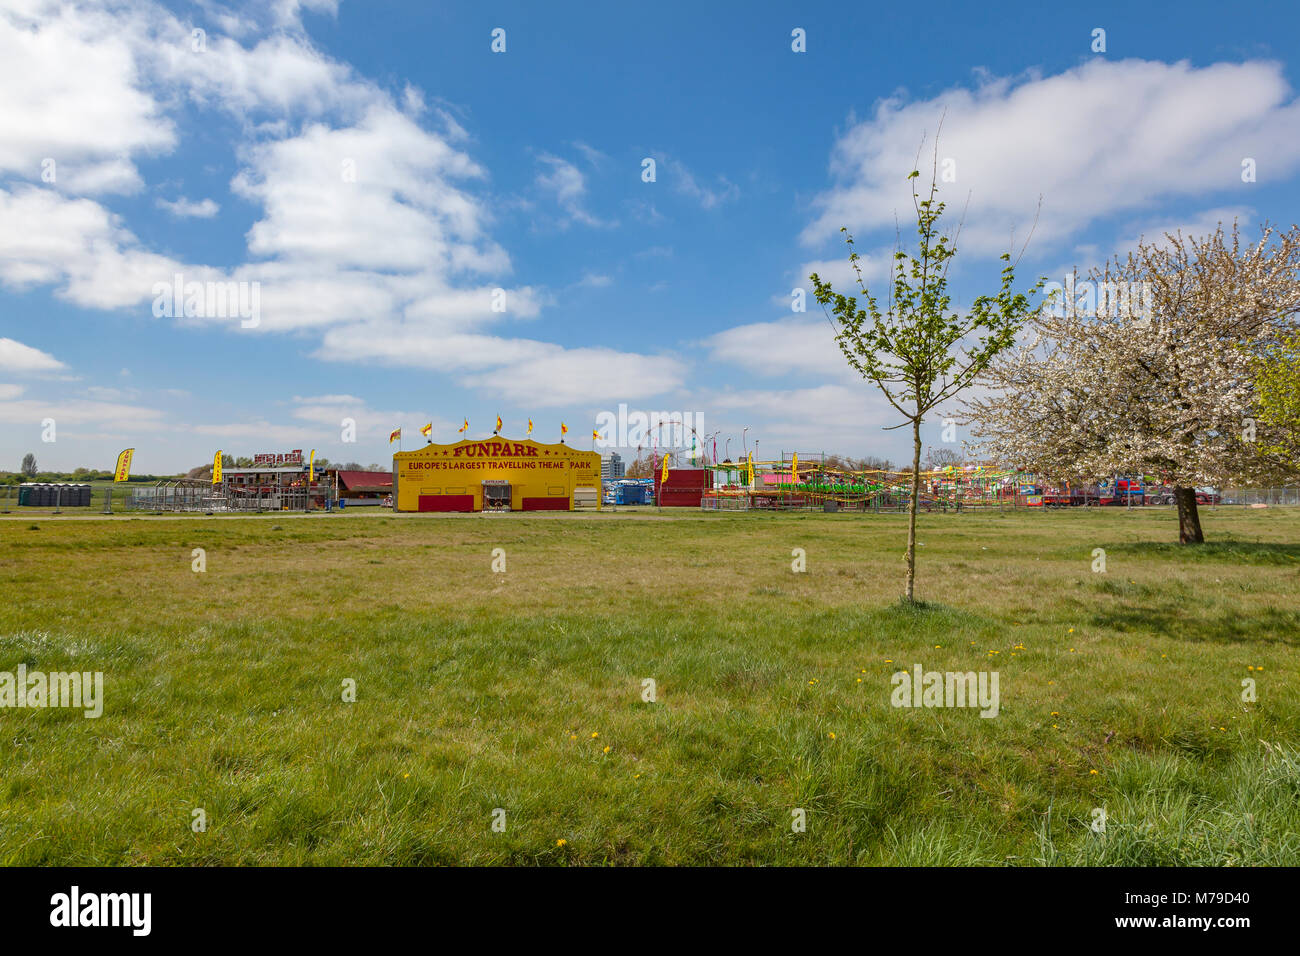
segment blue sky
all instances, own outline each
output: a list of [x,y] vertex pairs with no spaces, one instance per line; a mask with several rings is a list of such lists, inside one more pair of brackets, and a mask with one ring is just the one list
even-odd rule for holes
[[[743,430],[765,450],[905,457],[907,440],[880,396],[846,369],[818,306],[794,313],[790,295],[812,269],[845,281],[840,225],[853,229],[873,280],[893,241],[895,209],[906,233],[905,175],[947,111],[938,153],[955,171],[941,196],[967,212],[954,288],[962,302],[990,289],[1002,250],[1025,239],[1041,194],[1042,214],[1020,268],[1024,281],[1090,267],[1165,228],[1201,233],[1236,217],[1250,234],[1264,218],[1290,226],[1300,191],[1300,109],[1295,92],[1300,14],[1294,4],[1000,4],[881,9],[878,5],[749,3],[623,5],[288,1],[254,4],[6,1],[0,13],[0,469],[32,450],[43,468],[110,467],[118,448],[134,445],[136,472],[175,472],[211,457],[311,447],[332,460],[387,461],[389,430],[401,425],[409,448],[426,420],[445,441],[468,416],[471,436],[488,435],[498,413],[512,436],[532,417],[538,438],[555,440],[562,419],[584,447],[602,410],[689,411],[735,453]],[[257,326],[246,329],[238,314],[156,317],[157,285],[237,281],[259,290]],[[505,29],[505,53],[491,52],[493,29]],[[791,50],[793,29],[806,31],[806,53]],[[356,421],[356,443],[343,442],[343,419]],[[1105,29],[1105,52],[1093,52],[1093,29]],[[644,159],[655,160],[655,182],[642,181]],[[1244,159],[1254,160],[1255,182],[1242,182]]]

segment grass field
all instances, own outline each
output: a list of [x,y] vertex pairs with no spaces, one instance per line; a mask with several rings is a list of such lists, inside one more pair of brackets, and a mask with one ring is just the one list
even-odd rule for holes
[[[1180,549],[1169,510],[921,516],[919,610],[899,606],[906,516],[637,514],[582,516],[21,519],[0,520],[0,671],[103,671],[106,704],[99,720],[65,709],[0,709],[0,860],[12,864],[472,864],[1300,864],[1300,510],[1204,512],[1209,545]],[[917,664],[936,671],[999,671],[1001,710],[995,719],[971,709],[891,708],[891,674]],[[807,572],[791,571],[793,548],[806,550]],[[1093,548],[1106,549],[1107,572],[1093,572]],[[506,573],[491,571],[493,548],[505,550]],[[1256,680],[1257,702],[1242,702],[1245,678]],[[192,571],[193,548],[205,549],[206,572]],[[644,679],[656,681],[656,701],[642,701]],[[494,808],[505,809],[505,832],[493,832]],[[1105,832],[1091,830],[1097,807],[1106,810]],[[806,832],[793,832],[794,810],[805,812]],[[343,700],[344,681],[356,681],[356,702]],[[194,810],[203,809],[207,830],[193,832]]]

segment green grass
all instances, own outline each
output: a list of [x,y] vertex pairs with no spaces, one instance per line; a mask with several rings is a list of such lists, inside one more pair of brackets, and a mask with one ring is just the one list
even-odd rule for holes
[[[1167,545],[1177,526],[1169,510],[921,516],[919,609],[899,605],[906,516],[623,513],[616,515],[446,517],[344,516],[79,520],[23,517],[0,521],[0,670],[103,670],[106,712],[96,721],[66,710],[0,710],[0,860],[12,864],[435,864],[439,863],[736,864],[1296,865],[1300,849],[1300,511],[1206,511],[1207,547]],[[1002,713],[990,720],[969,709],[892,709],[889,676],[918,662],[928,670],[998,670]],[[807,573],[791,573],[792,548],[807,550]],[[506,550],[507,573],[491,573],[492,548]],[[1241,701],[1243,677],[1257,681],[1258,702]],[[1106,833],[1092,833],[1093,808],[1106,808]],[[1096,547],[1107,550],[1107,574],[1091,572]],[[193,548],[206,549],[206,573],[191,571]],[[807,832],[791,832],[793,809],[806,811]],[[656,681],[658,702],[642,702],[644,678]],[[206,811],[207,832],[191,831],[193,809]],[[344,679],[356,680],[356,703],[341,700]],[[506,809],[506,832],[491,830],[496,807]]]

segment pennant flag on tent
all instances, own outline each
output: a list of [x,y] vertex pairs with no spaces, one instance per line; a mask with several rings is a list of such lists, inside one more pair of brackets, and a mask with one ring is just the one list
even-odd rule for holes
[[399,428],[390,433],[390,444],[400,439],[401,435],[401,431],[400,426]]
[[458,433],[463,433],[467,431],[468,427],[468,422],[467,417],[459,430],[458,428]]
[[421,427],[420,431],[424,437],[428,438],[431,436],[432,428],[432,424],[431,422]]
[[533,429],[533,422],[530,417],[528,420],[527,435],[530,436]]

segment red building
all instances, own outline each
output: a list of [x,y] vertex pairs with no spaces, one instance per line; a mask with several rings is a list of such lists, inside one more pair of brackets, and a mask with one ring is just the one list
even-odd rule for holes
[[701,468],[677,469],[669,468],[667,483],[662,482],[662,469],[655,469],[655,499],[660,506],[700,508],[703,494],[713,489],[713,470]]

